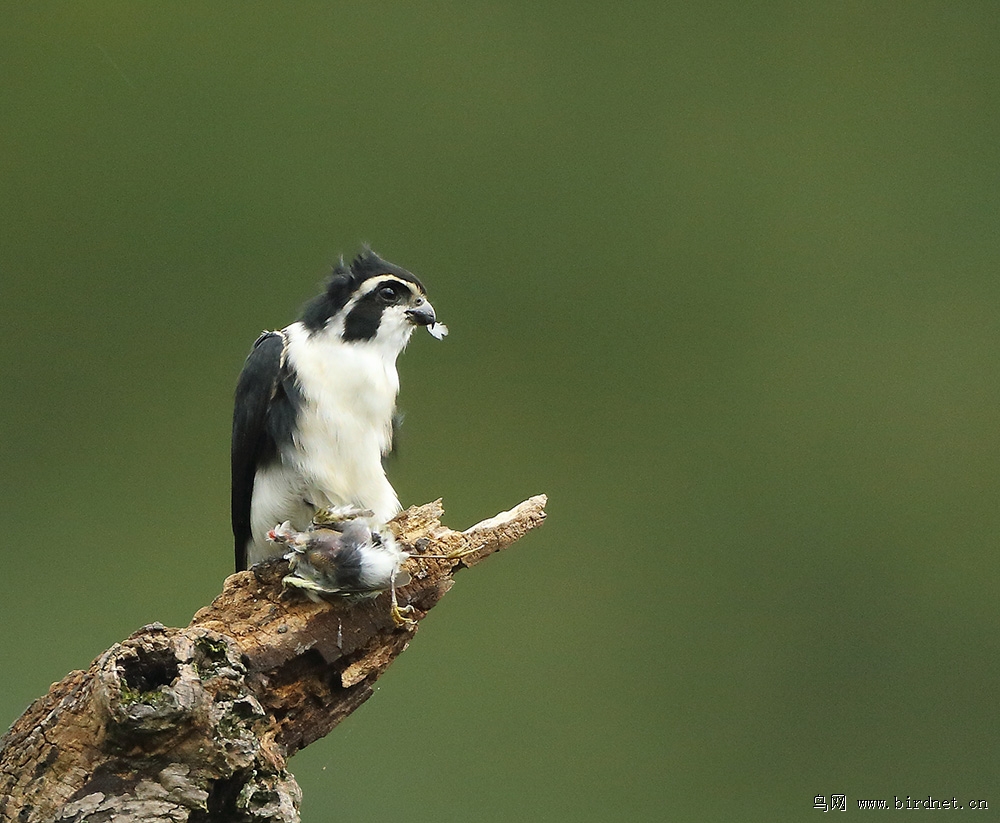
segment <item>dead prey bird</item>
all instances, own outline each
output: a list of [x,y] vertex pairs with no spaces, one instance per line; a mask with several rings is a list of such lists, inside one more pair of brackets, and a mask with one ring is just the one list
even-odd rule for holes
[[[302,590],[312,601],[319,602],[328,597],[368,598],[388,589],[391,593],[391,615],[396,626],[413,625],[408,616],[414,612],[413,606],[399,607],[396,588],[409,582],[410,575],[402,570],[402,565],[411,555],[401,550],[392,532],[384,525],[377,522],[372,511],[347,506],[324,509],[317,512],[309,529],[299,533],[287,521],[269,531],[267,536],[270,541],[288,550],[284,557],[289,561],[289,574],[282,579],[286,586]],[[456,559],[469,552],[461,552],[451,555],[413,555],[418,558]]]

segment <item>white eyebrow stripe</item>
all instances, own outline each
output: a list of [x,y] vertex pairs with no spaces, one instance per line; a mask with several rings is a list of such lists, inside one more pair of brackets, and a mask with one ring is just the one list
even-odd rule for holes
[[408,282],[395,275],[389,274],[368,278],[352,299],[355,301],[369,294],[381,285],[388,282],[396,283],[403,286],[411,293],[419,293],[419,290],[414,288],[414,284]]

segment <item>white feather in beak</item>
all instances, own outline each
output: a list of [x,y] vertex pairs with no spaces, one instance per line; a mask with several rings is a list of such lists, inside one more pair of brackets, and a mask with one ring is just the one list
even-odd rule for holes
[[434,337],[439,340],[441,340],[448,335],[448,329],[446,325],[440,322],[436,322],[427,326],[428,332]]

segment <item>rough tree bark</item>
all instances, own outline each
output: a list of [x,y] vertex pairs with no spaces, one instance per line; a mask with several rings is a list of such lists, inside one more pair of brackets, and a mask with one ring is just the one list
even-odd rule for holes
[[255,821],[297,821],[300,790],[286,767],[286,758],[326,734],[372,694],[374,682],[409,643],[420,620],[452,586],[455,570],[476,564],[542,523],[546,499],[542,494],[460,533],[441,526],[441,501],[406,510],[390,523],[405,551],[415,554],[463,554],[460,559],[411,559],[405,564],[412,580],[399,590],[400,603],[414,605],[413,626],[397,627],[390,616],[388,592],[365,602],[314,603],[281,590],[286,561],[273,561],[227,578],[221,594],[183,630],[152,623],[99,656],[87,671],[73,671],[32,704],[0,741],[0,821],[26,823],[38,821]]

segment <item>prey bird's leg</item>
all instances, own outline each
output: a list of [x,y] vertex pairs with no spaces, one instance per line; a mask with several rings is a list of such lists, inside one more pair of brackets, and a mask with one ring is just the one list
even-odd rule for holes
[[[409,605],[402,607],[398,606],[395,577],[390,585],[391,609],[393,620],[397,627],[407,627],[414,626],[416,622],[406,616],[415,613],[415,606]],[[479,551],[484,546],[475,544],[459,548],[446,554],[436,554],[408,553],[404,554],[404,560],[409,559],[417,560],[426,559],[457,560]]]
[[438,559],[451,560],[460,559],[473,553],[479,550],[483,546],[471,546],[457,549],[447,554],[421,554],[414,553],[408,554],[408,558],[419,559]]

